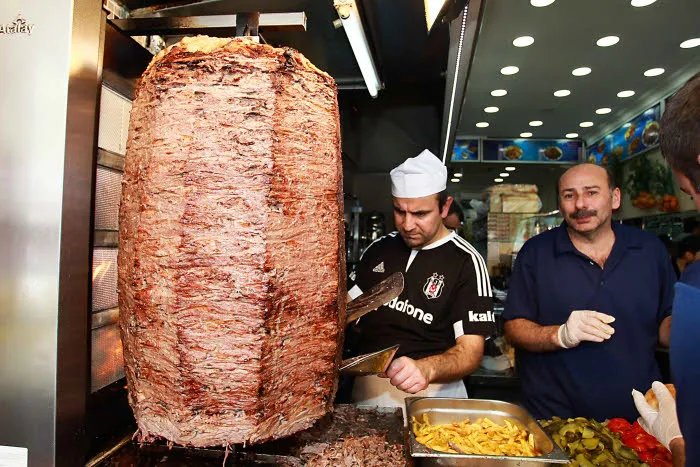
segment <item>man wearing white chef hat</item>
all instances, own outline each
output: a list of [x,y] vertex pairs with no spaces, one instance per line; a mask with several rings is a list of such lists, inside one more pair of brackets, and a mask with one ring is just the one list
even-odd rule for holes
[[403,272],[405,279],[404,291],[397,298],[364,317],[357,323],[360,333],[360,353],[365,354],[399,344],[399,351],[384,375],[359,377],[354,381],[353,398],[357,405],[403,407],[405,397],[412,395],[427,395],[447,397],[467,397],[462,378],[478,368],[483,354],[484,338],[495,333],[495,320],[492,309],[492,295],[486,264],[475,248],[442,225],[453,199],[445,194],[447,169],[434,154],[425,149],[417,156],[409,159],[391,171],[394,219],[397,230],[373,242],[364,252],[356,269],[351,276],[349,295],[354,299],[366,290],[395,272]]

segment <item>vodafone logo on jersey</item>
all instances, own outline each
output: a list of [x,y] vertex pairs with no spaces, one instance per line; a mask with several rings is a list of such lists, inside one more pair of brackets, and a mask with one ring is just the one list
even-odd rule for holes
[[398,297],[397,297],[385,305],[392,309],[405,313],[410,316],[418,320],[430,325],[433,320],[433,314],[424,312],[422,309],[413,306],[408,299],[399,302]]

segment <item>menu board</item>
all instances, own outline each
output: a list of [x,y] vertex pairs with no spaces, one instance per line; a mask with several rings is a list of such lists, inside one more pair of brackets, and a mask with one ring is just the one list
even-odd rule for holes
[[580,161],[583,153],[583,146],[581,141],[569,140],[535,140],[525,139],[503,140],[493,140],[485,139],[483,143],[483,161],[490,161],[557,163],[571,163]]
[[660,104],[658,104],[641,114],[603,138],[588,147],[587,152],[587,158],[588,162],[600,165],[607,166],[613,157],[622,160],[626,160],[659,145],[659,134]]
[[454,144],[451,159],[452,162],[470,162],[479,160],[478,154],[479,140],[476,138],[463,138],[457,137]]

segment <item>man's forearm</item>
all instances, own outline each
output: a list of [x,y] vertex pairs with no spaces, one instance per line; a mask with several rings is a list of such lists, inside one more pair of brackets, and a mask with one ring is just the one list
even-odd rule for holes
[[562,349],[559,343],[558,334],[559,326],[542,326],[532,321],[522,318],[518,318],[505,323],[504,331],[506,339],[513,345],[532,352],[548,352]]
[[671,316],[667,316],[662,322],[659,328],[659,343],[664,346],[669,348],[670,343],[671,321]]
[[672,440],[670,444],[670,448],[672,455],[673,467],[685,467],[685,444],[683,438],[677,438]]
[[459,380],[475,371],[480,365],[484,349],[484,341],[483,337],[477,336],[463,336],[459,339],[465,338],[465,342],[459,344],[440,354],[424,358],[416,361],[416,363],[426,377],[429,383],[445,383]]

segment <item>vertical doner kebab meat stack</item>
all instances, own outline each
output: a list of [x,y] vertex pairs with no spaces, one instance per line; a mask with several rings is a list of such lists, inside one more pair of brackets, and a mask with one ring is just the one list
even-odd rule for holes
[[157,55],[141,79],[132,111],[120,213],[119,284],[120,317],[130,401],[139,427],[141,441],[162,438],[174,443],[199,447],[261,441],[283,437],[309,427],[332,407],[342,342],[345,291],[342,210],[342,179],[337,91],[333,79],[294,50],[275,48],[246,40],[199,37],[185,39]]

